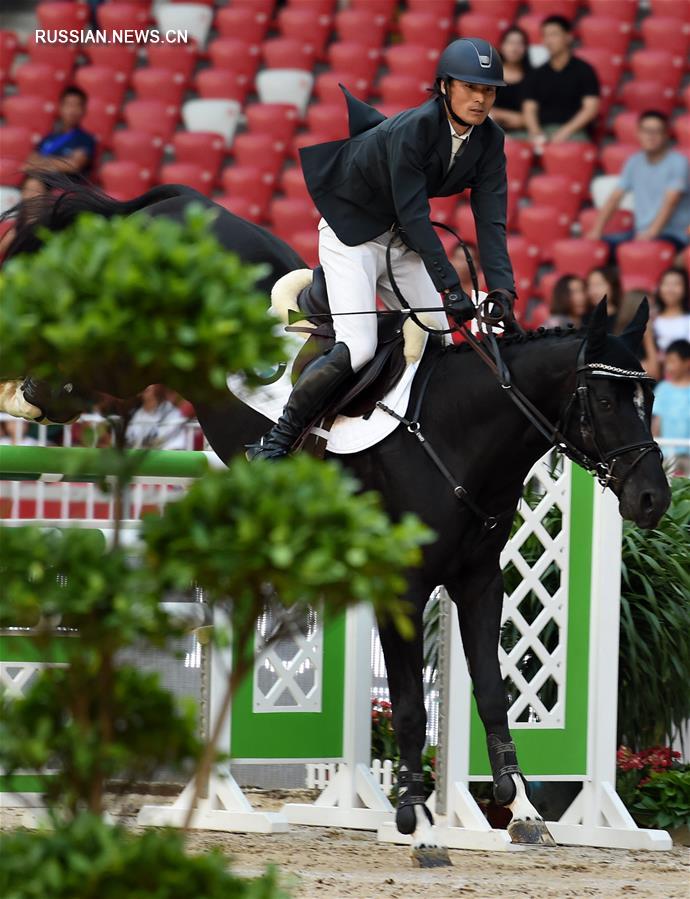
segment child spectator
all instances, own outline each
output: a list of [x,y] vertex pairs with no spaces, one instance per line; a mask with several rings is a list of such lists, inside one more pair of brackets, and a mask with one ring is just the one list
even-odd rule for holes
[[62,91],[58,113],[58,122],[53,132],[42,139],[37,146],[36,151],[30,155],[26,166],[51,170],[88,173],[92,166],[96,150],[96,139],[81,127],[81,123],[86,113],[87,101],[87,93],[75,86],[68,86]]
[[522,110],[523,92],[526,77],[532,69],[529,57],[529,41],[526,32],[518,26],[510,26],[503,35],[499,49],[503,64],[503,79],[508,86],[498,89],[496,103],[490,114],[509,136],[526,138],[524,114]]
[[622,296],[622,287],[617,268],[607,266],[592,269],[587,276],[586,286],[590,309],[597,305],[603,297],[607,297],[607,305],[608,315],[607,328],[610,333],[616,333],[619,315],[621,310]]
[[653,322],[653,334],[657,346],[662,353],[666,352],[669,345],[676,340],[690,340],[690,302],[688,276],[682,269],[670,268],[663,273],[660,279],[655,299],[657,313]]
[[591,312],[591,308],[584,279],[572,274],[565,274],[556,281],[553,290],[550,308],[551,316],[545,323],[547,327],[551,327],[572,325],[578,328],[585,324]]
[[690,341],[682,339],[674,341],[667,346],[664,367],[665,379],[658,384],[655,393],[653,424],[653,434],[664,440],[678,440],[679,443],[664,445],[664,453],[674,455],[676,462],[676,472],[690,474],[690,396]]

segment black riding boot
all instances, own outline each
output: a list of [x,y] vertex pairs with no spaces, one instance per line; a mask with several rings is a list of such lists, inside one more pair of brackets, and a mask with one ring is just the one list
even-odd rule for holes
[[316,359],[302,372],[295,385],[279,420],[273,427],[259,442],[248,446],[246,456],[250,461],[259,458],[279,458],[287,455],[306,429],[325,412],[345,382],[355,376],[351,366],[349,349],[345,343],[338,342],[326,353]]

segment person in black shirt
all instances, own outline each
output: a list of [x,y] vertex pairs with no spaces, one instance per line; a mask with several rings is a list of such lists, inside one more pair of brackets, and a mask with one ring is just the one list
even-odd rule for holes
[[491,117],[510,136],[523,136],[516,133],[525,129],[525,123],[522,107],[525,78],[532,69],[529,57],[529,41],[526,32],[518,26],[510,26],[503,35],[499,50],[503,63],[504,78],[506,86],[498,89],[496,104],[491,113]]
[[570,22],[562,16],[554,15],[546,18],[541,26],[543,42],[550,54],[550,60],[536,69],[527,77],[524,90],[523,111],[528,132],[538,153],[546,141],[559,142],[570,140],[590,140],[588,128],[598,115],[600,104],[600,93],[599,82],[595,71],[588,63],[572,55],[572,35]]

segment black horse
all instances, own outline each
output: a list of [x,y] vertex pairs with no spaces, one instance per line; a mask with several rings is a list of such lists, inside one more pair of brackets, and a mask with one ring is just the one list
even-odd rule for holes
[[[497,803],[510,806],[518,817],[539,816],[525,800],[523,781],[508,726],[505,691],[497,656],[504,584],[499,562],[529,469],[549,449],[549,440],[520,411],[479,356],[466,346],[449,348],[422,361],[409,408],[415,410],[422,383],[425,391],[418,420],[425,436],[446,468],[469,491],[470,503],[461,500],[420,442],[403,425],[375,447],[340,459],[366,489],[378,490],[392,519],[413,511],[440,536],[425,550],[422,566],[408,573],[407,598],[412,605],[417,638],[406,643],[392,627],[381,626],[381,638],[387,667],[395,729],[402,758],[397,826],[419,845],[431,842],[422,778],[421,756],[425,740],[426,718],[423,699],[422,613],[432,591],[442,583],[456,604],[477,705],[486,732]],[[594,461],[618,498],[622,516],[644,528],[654,527],[669,505],[670,492],[650,430],[652,392],[634,352],[642,337],[648,314],[646,301],[622,337],[606,335],[606,302],[601,301],[586,332],[554,330],[500,340],[502,356],[516,384],[541,414],[560,427],[572,450]],[[54,202],[38,217],[51,228],[62,228],[83,209],[109,215],[138,212],[180,219],[190,201],[215,205],[187,188],[161,187],[128,204],[117,203],[82,185],[58,205]],[[267,430],[270,422],[230,397],[205,402],[190,383],[189,394],[206,437],[220,458],[228,459]],[[222,246],[248,261],[269,263],[274,271],[263,286],[304,264],[283,241],[221,209],[213,229]],[[20,227],[13,253],[33,250],[38,245],[34,223]]]

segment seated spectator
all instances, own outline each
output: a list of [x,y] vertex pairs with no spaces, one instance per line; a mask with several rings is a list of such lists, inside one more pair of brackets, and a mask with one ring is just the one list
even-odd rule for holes
[[509,136],[517,138],[527,137],[524,115],[522,109],[523,93],[525,78],[532,68],[529,58],[529,41],[526,32],[518,26],[511,26],[503,35],[499,49],[503,64],[503,78],[508,86],[498,89],[496,102],[490,114]]
[[58,112],[58,122],[53,132],[42,139],[27,161],[27,166],[44,169],[88,173],[92,166],[96,150],[96,139],[79,126],[86,114],[87,100],[86,92],[75,86],[68,86],[62,91]]
[[571,274],[564,274],[556,281],[553,290],[550,306],[551,315],[545,323],[545,327],[564,327],[570,325],[580,328],[586,323],[592,309],[587,292],[585,281],[578,276]]
[[177,407],[166,396],[166,389],[161,385],[150,385],[141,394],[142,404],[132,417],[126,431],[126,439],[128,446],[136,448],[179,449],[187,449],[186,425],[188,420]]
[[665,378],[657,386],[655,392],[653,423],[653,434],[664,440],[677,440],[682,442],[663,446],[664,452],[675,457],[677,473],[690,474],[690,395],[690,341],[682,339],[670,343],[666,350],[664,369]]
[[653,333],[656,345],[662,353],[666,352],[669,345],[678,340],[690,340],[690,302],[688,280],[688,275],[681,269],[672,268],[665,271],[660,278],[655,299],[656,309],[656,314],[653,321]]
[[[641,114],[638,121],[638,139],[642,149],[627,160],[620,177],[618,186],[607,199],[587,237],[591,239],[605,239],[614,250],[621,243],[632,240],[663,240],[672,243],[680,251],[688,242],[688,229],[690,225],[690,167],[686,157],[670,148],[668,119],[664,114],[651,110]],[[632,192],[634,209],[634,230],[604,235],[604,228],[628,191]]]
[[29,423],[21,419],[15,418],[13,419],[0,421],[0,445],[14,445],[33,446],[38,445],[38,441],[35,436],[31,436],[29,432]]
[[607,326],[609,333],[616,333],[620,330],[617,326],[622,304],[622,286],[617,269],[611,266],[593,268],[587,276],[586,287],[590,308],[596,306],[603,297],[607,298],[608,321]]
[[535,147],[535,152],[540,152],[547,140],[555,143],[571,140],[590,141],[589,128],[597,117],[600,106],[600,87],[596,72],[590,64],[572,54],[573,35],[570,22],[559,14],[545,18],[541,26],[543,42],[550,55],[549,60],[529,73],[524,83],[522,108],[527,129]]
[[[41,180],[33,175],[29,174],[24,177],[20,189],[20,197],[21,201],[45,195],[47,192],[47,188]],[[0,239],[0,261],[2,260],[8,247],[13,241],[16,231],[15,227],[11,226]]]

